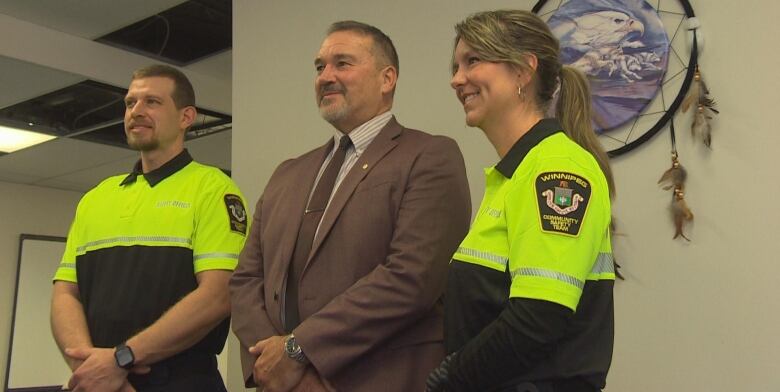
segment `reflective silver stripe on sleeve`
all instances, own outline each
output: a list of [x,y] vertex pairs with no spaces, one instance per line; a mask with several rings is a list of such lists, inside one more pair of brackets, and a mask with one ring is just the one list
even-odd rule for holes
[[238,254],[230,253],[209,253],[205,254],[201,254],[193,256],[193,260],[196,261],[202,259],[221,258],[234,259],[238,259],[239,255]]
[[103,239],[86,243],[85,245],[76,248],[77,253],[80,253],[84,251],[88,248],[115,243],[126,243],[149,242],[172,243],[180,243],[189,245],[193,245],[191,238],[160,236],[125,236],[123,237],[119,237]]
[[591,270],[591,274],[615,273],[613,253],[605,253],[603,252],[598,255],[596,262]]
[[[516,276],[528,276],[543,277],[558,280],[574,286],[580,289],[584,289],[584,282],[572,276],[556,271],[539,268],[524,267],[512,272],[512,279]],[[591,270],[591,274],[614,273],[614,261],[612,253],[603,253],[603,252],[598,255],[596,262]]]
[[76,267],[75,263],[61,263],[60,266],[60,268],[75,269]]
[[523,267],[511,273],[513,279],[515,276],[527,276],[548,278],[558,280],[576,287],[581,290],[584,288],[584,282],[572,276],[556,271],[538,268]]
[[506,267],[509,259],[505,257],[500,256],[486,252],[468,248],[460,247],[457,249],[457,253],[459,253],[494,263]]

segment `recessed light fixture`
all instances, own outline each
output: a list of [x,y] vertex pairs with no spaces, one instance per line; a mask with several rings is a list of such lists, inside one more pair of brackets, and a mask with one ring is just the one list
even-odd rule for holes
[[56,138],[56,136],[9,127],[0,125],[0,152],[9,153],[17,151]]

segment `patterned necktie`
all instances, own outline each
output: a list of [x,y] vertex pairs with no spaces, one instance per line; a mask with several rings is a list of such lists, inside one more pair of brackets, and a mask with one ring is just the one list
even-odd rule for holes
[[298,289],[299,280],[308,258],[318,227],[329,201],[338,174],[345,159],[346,151],[352,144],[350,137],[343,135],[329,163],[320,178],[305,210],[299,231],[291,263],[289,267],[285,295],[284,309],[285,317],[285,330],[289,333],[300,324]]

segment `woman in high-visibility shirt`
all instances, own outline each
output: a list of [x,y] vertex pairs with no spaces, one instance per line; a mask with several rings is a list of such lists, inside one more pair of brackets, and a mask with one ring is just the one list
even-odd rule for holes
[[610,201],[614,188],[609,162],[592,129],[589,84],[580,72],[559,62],[559,44],[545,23],[530,12],[505,10],[476,13],[457,25],[451,85],[464,108],[467,125],[480,128],[499,154],[499,163],[486,170],[486,191],[474,223],[451,261],[445,300],[445,335],[448,357],[431,373],[427,391],[510,391],[549,392],[600,391],[604,386],[611,360],[614,330],[612,293],[615,275],[609,233]]

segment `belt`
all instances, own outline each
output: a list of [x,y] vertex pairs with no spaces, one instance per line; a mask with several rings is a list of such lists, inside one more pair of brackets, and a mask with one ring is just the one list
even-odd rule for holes
[[155,386],[166,385],[171,380],[189,374],[206,374],[212,372],[217,372],[217,363],[216,356],[212,354],[193,352],[184,352],[151,365],[151,372],[144,374],[128,374],[128,381],[136,388],[146,386]]

